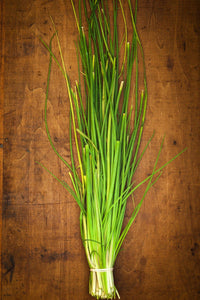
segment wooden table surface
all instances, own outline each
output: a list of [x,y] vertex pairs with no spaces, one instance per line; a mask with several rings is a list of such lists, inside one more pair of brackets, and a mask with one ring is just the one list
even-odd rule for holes
[[[0,87],[1,96],[0,113],[0,180],[2,201],[1,236],[1,300],[46,300],[93,299],[88,294],[88,279],[89,271],[80,237],[79,226],[79,209],[68,193],[34,161],[40,161],[58,176],[69,182],[68,173],[64,166],[51,149],[45,132],[44,117],[44,104],[49,55],[37,37],[42,36],[48,43],[53,31],[49,15],[53,17],[60,36],[68,73],[73,84],[77,76],[77,68],[75,44],[77,37],[77,31],[70,0],[36,0],[2,0],[1,5],[1,64]],[[150,173],[163,136],[166,135],[165,141],[159,164],[163,164],[184,148],[189,147],[183,155],[165,169],[162,176],[149,193],[125,241],[116,263],[114,272],[116,284],[122,300],[153,300],[200,299],[200,158],[199,154],[200,144],[200,71],[199,67],[200,59],[200,0],[138,0],[138,30],[144,49],[147,74],[149,97],[142,148],[155,129],[155,136],[134,179],[138,182]],[[52,70],[52,74],[48,107],[48,116],[50,131],[57,148],[65,158],[69,160],[69,104],[62,76],[54,63]],[[127,208],[125,223],[130,216],[133,207],[131,199]],[[142,194],[142,189],[135,192],[135,202],[139,201]]]

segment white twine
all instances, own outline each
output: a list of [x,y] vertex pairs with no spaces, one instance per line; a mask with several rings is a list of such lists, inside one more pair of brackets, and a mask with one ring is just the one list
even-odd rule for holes
[[104,269],[90,269],[91,272],[104,272],[111,271],[114,269],[112,268],[106,268]]

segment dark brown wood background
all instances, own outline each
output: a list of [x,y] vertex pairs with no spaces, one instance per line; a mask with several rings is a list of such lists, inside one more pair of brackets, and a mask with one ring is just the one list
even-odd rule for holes
[[[36,0],[3,0],[1,4],[1,67],[0,88],[1,94],[0,117],[0,184],[3,188],[2,215],[1,262],[1,300],[39,300],[93,299],[88,294],[88,268],[80,238],[79,227],[79,209],[74,201],[55,180],[35,163],[37,159],[59,176],[69,182],[68,172],[50,148],[45,131],[44,120],[44,104],[49,55],[38,39],[40,35],[48,42],[53,31],[49,16],[53,17],[60,36],[67,68],[72,84],[77,77],[77,69],[75,45],[77,30],[69,0]],[[200,299],[200,159],[199,155],[200,137],[199,67],[200,59],[200,0],[139,0],[138,19],[138,29],[144,49],[147,72],[149,98],[146,122],[142,146],[155,130],[155,137],[136,175],[137,182],[151,172],[163,135],[167,134],[160,161],[161,165],[187,146],[187,151],[164,171],[163,175],[148,195],[137,218],[126,239],[115,266],[115,280],[122,300]],[[65,158],[69,159],[69,135],[68,130],[69,106],[63,78],[54,63],[52,73],[48,112],[50,130],[57,148]],[[130,200],[126,215],[126,222],[130,215],[133,207]],[[142,191],[135,192],[135,202],[141,198]]]

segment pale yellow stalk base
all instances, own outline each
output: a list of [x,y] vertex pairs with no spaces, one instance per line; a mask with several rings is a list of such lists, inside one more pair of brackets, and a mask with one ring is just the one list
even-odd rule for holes
[[117,295],[120,300],[120,298],[119,294],[114,284],[114,281],[113,270],[109,270],[105,272],[98,272],[90,271],[89,288],[89,292],[92,296],[97,298],[98,299],[115,299]]

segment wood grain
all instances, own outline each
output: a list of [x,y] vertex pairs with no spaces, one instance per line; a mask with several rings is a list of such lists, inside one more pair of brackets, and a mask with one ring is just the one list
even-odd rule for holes
[[[0,51],[0,216],[2,216],[2,203],[1,199],[3,198],[3,147],[4,143],[3,132],[3,114],[4,116],[3,110],[4,104],[3,106],[4,100],[4,75],[3,77],[4,71],[4,43],[5,39],[4,32],[4,5],[3,1],[1,1],[0,6],[0,25],[1,23],[0,32],[0,38],[1,42]],[[2,283],[1,276],[1,252],[0,255],[0,283]],[[2,217],[0,217],[0,235],[2,231]],[[2,240],[0,237],[0,250],[2,247]]]
[[[44,119],[44,104],[49,55],[39,40],[40,35],[48,42],[53,31],[49,16],[53,17],[60,36],[67,68],[72,84],[77,77],[77,67],[75,45],[77,34],[76,26],[69,0],[46,1],[11,0],[4,1],[1,31],[1,61],[1,93],[0,116],[4,102],[4,161],[2,215],[2,282],[1,299],[6,300],[43,300],[93,299],[88,294],[88,268],[79,233],[79,208],[67,192],[35,162],[40,161],[62,179],[70,184],[67,170],[51,149],[45,132]],[[123,249],[120,253],[115,266],[115,280],[122,300],[134,299],[141,300],[200,299],[200,203],[199,199],[200,171],[199,149],[200,145],[200,110],[199,93],[200,35],[199,18],[200,2],[196,0],[162,0],[139,0],[138,19],[138,30],[144,49],[148,83],[149,98],[143,143],[143,147],[155,129],[155,137],[135,177],[137,182],[151,172],[163,136],[166,135],[165,142],[160,161],[160,166],[184,148],[188,147],[187,152],[166,169],[158,182],[149,193],[139,214],[125,241]],[[68,160],[69,156],[69,104],[62,76],[54,63],[52,73],[48,106],[48,116],[50,131],[59,152]],[[131,199],[126,214],[126,223],[133,208]],[[143,189],[136,191],[135,202],[139,201]],[[2,157],[2,148],[0,148],[0,162]],[[58,51],[54,42],[53,48]],[[3,170],[0,163],[0,174]],[[0,175],[0,185],[3,183]]]

